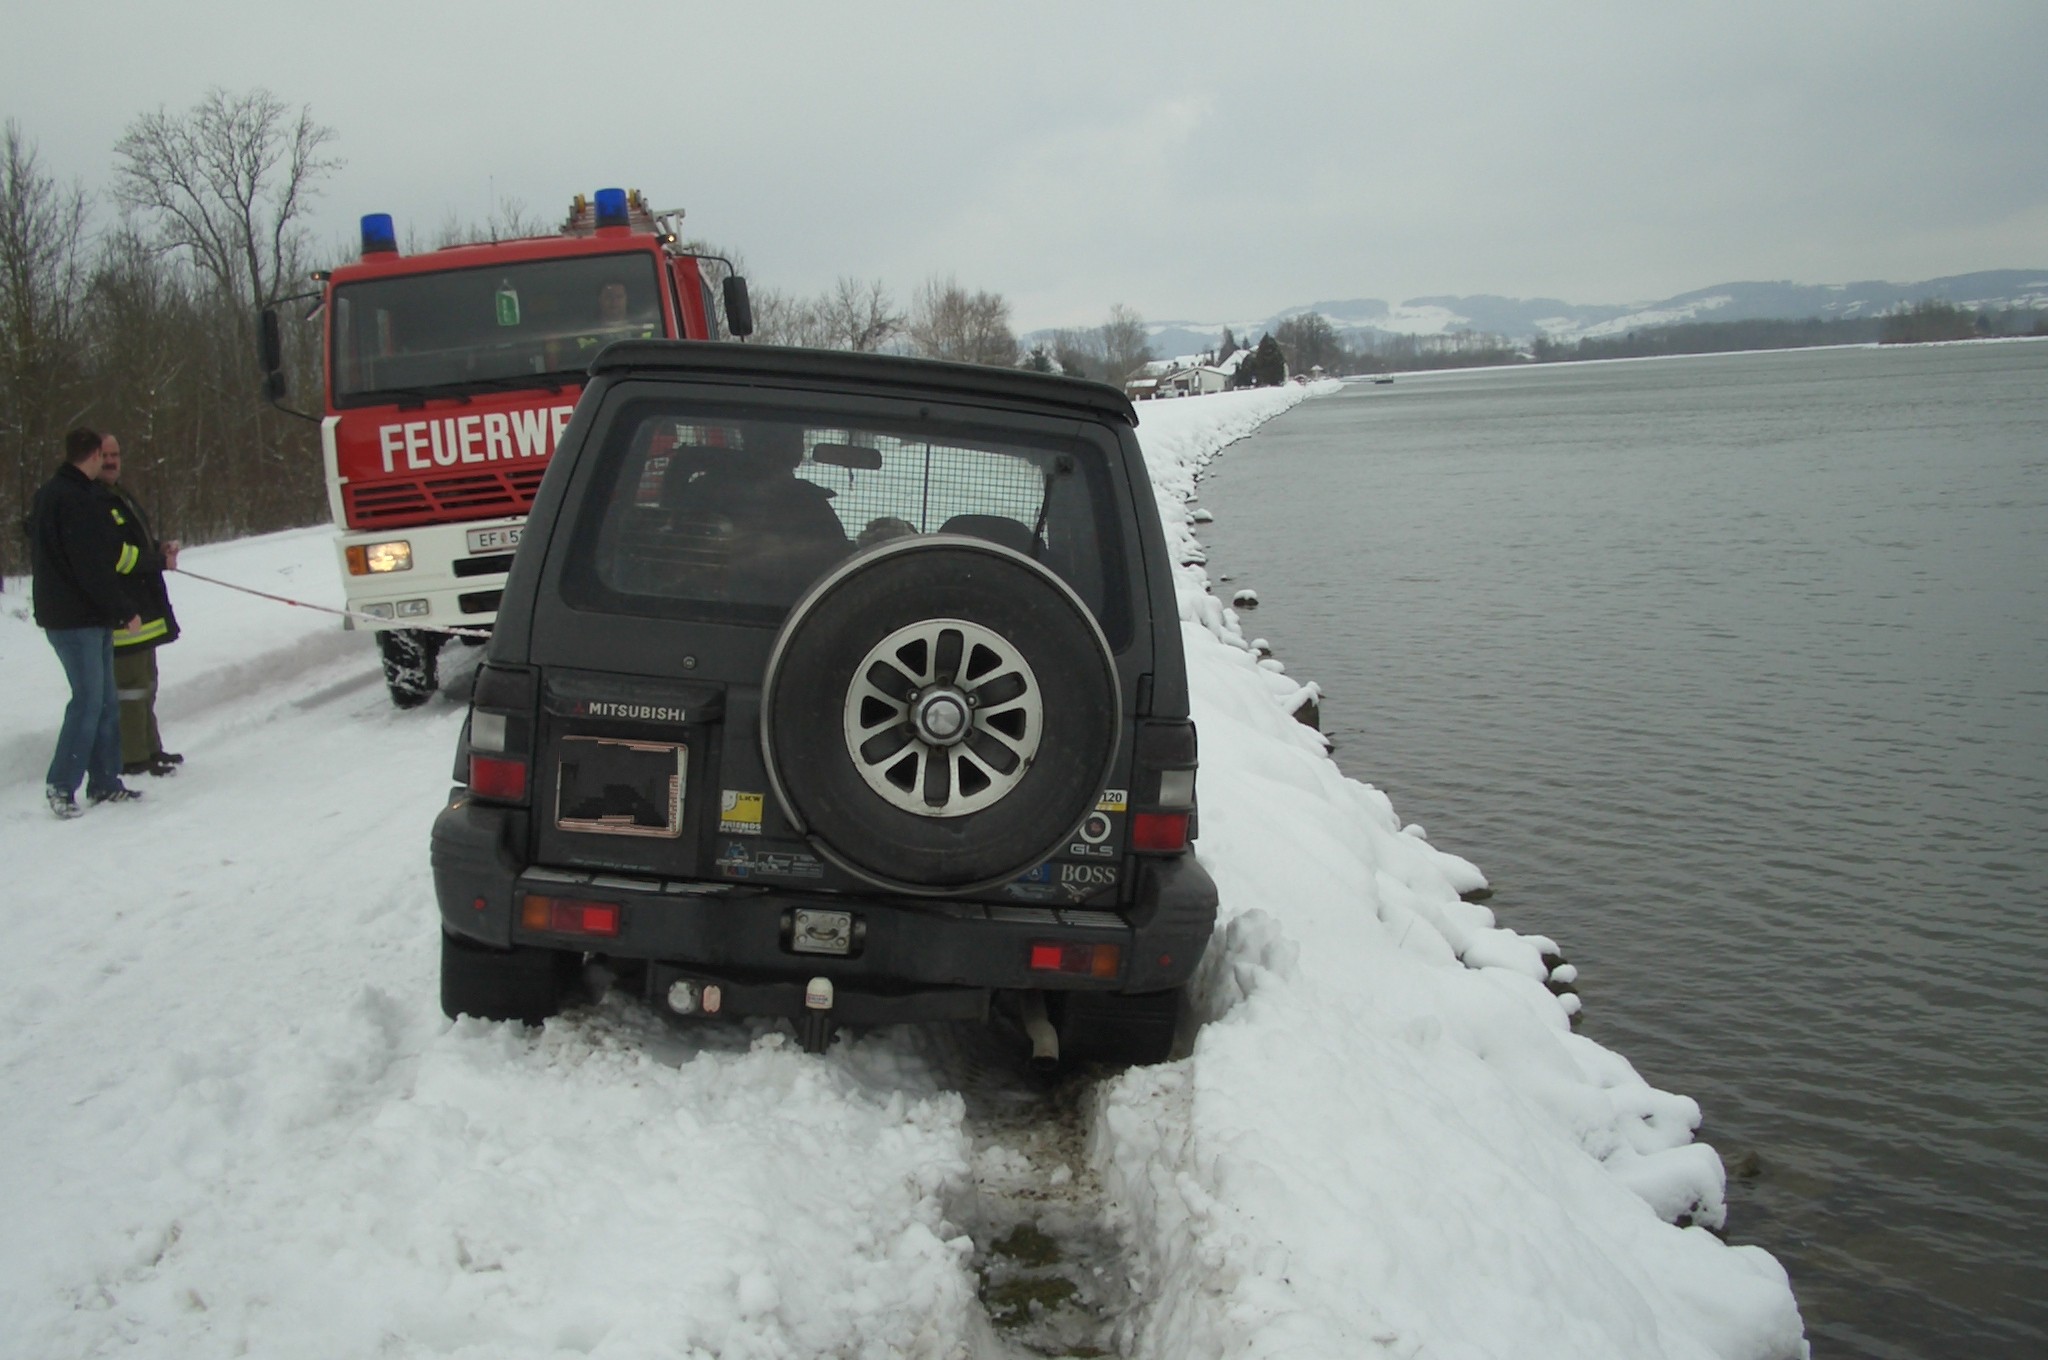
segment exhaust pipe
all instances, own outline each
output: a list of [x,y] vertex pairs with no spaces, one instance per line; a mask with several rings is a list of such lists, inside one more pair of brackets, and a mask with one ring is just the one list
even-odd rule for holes
[[1021,1016],[1025,1032],[1031,1043],[1030,1065],[1041,1072],[1055,1069],[1059,1063],[1059,1041],[1057,1033],[1049,1020],[1044,995],[1041,991],[1031,990],[1022,995]]

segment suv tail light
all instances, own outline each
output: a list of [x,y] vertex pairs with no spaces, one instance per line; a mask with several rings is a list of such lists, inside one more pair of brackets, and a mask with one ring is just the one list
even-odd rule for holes
[[1140,853],[1167,854],[1186,853],[1195,833],[1197,742],[1193,721],[1184,720],[1150,720],[1140,723],[1136,743],[1130,849]]
[[1132,817],[1131,848],[1139,852],[1158,853],[1178,853],[1187,850],[1190,841],[1189,831],[1191,814],[1187,812],[1140,812]]
[[1038,941],[1030,944],[1029,967],[1034,971],[1063,973],[1112,980],[1119,975],[1120,947],[1115,944],[1088,944],[1069,942]]
[[472,753],[469,758],[468,786],[472,794],[481,798],[507,802],[522,802],[526,796],[527,765],[526,760]]
[[528,799],[535,691],[534,677],[530,671],[487,665],[479,669],[457,777],[464,779],[472,796],[485,801],[522,804]]
[[521,924],[528,930],[553,933],[616,937],[620,932],[621,907],[616,903],[552,897],[529,893],[521,906]]

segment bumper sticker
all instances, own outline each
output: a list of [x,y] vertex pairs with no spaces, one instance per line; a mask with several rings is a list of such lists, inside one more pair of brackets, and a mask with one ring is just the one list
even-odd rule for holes
[[727,789],[721,791],[721,809],[718,829],[721,834],[761,835],[764,801],[764,794],[757,792],[747,792]]
[[745,878],[760,876],[805,879],[822,878],[822,862],[808,853],[793,851],[750,850],[747,846],[735,841],[726,844],[714,863],[723,875],[733,878]]

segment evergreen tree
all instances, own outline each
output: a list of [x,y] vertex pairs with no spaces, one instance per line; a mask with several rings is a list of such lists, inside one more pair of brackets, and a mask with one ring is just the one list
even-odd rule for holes
[[1239,368],[1235,386],[1242,387],[1277,386],[1287,380],[1287,360],[1279,344],[1270,333],[1262,337],[1250,356]]

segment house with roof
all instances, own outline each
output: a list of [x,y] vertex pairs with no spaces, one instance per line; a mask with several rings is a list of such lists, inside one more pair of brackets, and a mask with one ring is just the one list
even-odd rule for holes
[[1251,355],[1249,350],[1240,349],[1219,362],[1213,354],[1192,355],[1152,361],[1134,372],[1124,385],[1126,393],[1132,400],[1212,394],[1228,390],[1234,382],[1238,367]]

